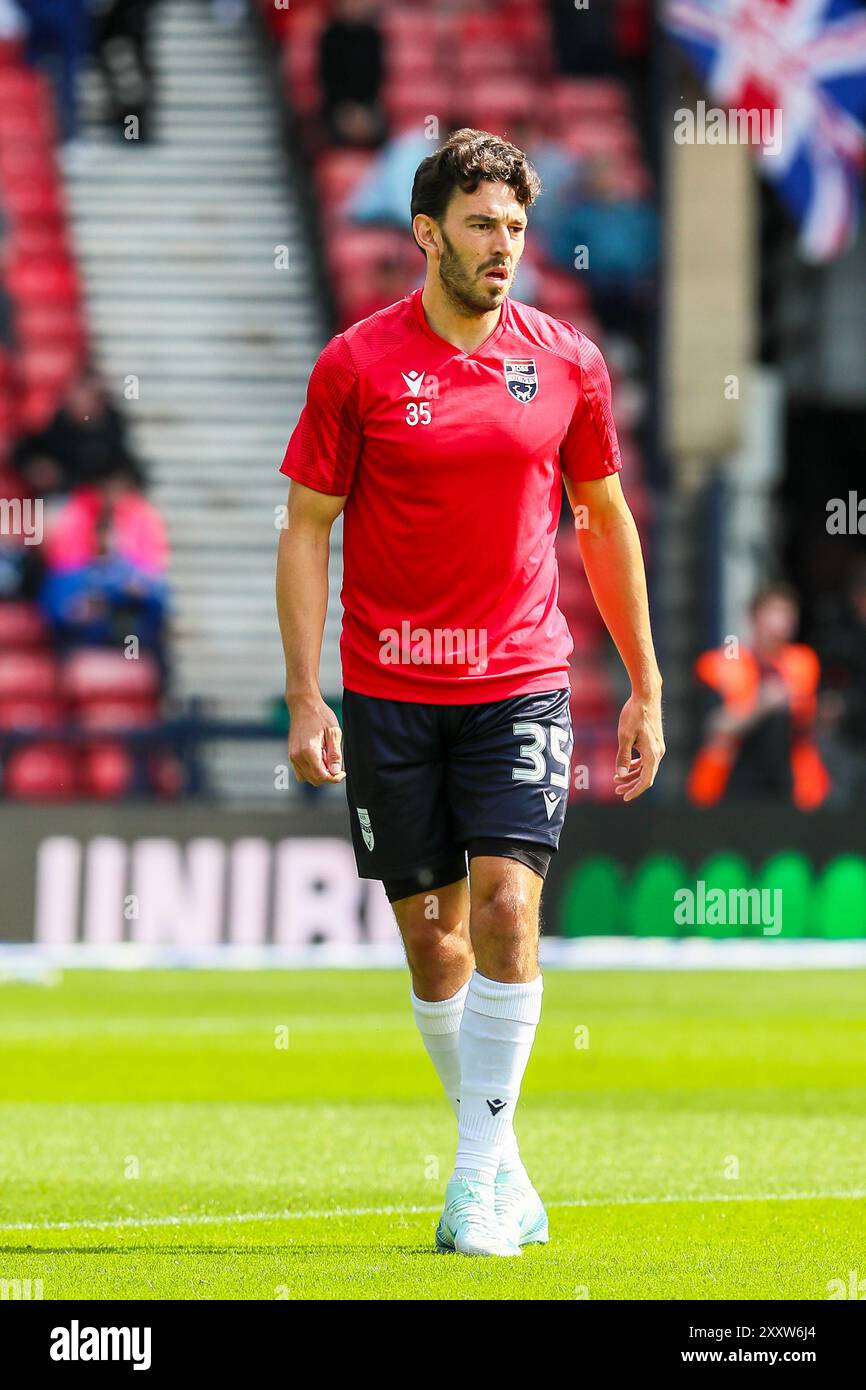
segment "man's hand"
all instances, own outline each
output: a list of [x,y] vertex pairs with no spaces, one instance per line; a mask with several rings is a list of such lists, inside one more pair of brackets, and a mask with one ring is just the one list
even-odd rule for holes
[[289,759],[297,780],[317,786],[327,783],[338,783],[344,781],[341,746],[342,734],[337,717],[320,697],[306,696],[289,702],[290,728],[288,747]]
[[[653,784],[660,762],[666,752],[662,729],[661,694],[643,698],[633,694],[624,706],[619,719],[617,765],[614,781],[616,794],[627,802],[636,799]],[[637,749],[637,756],[632,756],[633,749]]]

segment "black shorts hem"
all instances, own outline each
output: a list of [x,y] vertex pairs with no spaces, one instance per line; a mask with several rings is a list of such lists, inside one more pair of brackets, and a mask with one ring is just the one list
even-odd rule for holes
[[389,902],[423,893],[432,893],[466,877],[466,867],[465,854],[461,852],[447,861],[440,862],[440,864],[408,872],[404,870],[399,876],[390,874],[382,876],[382,883]]
[[533,870],[540,878],[545,879],[552,856],[556,851],[555,847],[541,842],[513,837],[480,836],[471,838],[467,843],[467,854],[470,860],[476,856],[489,856],[509,858],[521,863]]

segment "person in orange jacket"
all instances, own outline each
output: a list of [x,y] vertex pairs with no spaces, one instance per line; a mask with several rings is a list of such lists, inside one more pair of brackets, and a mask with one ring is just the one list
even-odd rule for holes
[[704,741],[692,765],[687,790],[690,800],[701,805],[712,805],[724,799],[790,799],[801,810],[815,809],[830,794],[830,779],[813,739],[820,671],[818,656],[810,646],[793,642],[799,619],[799,601],[793,589],[777,582],[758,592],[751,605],[752,641],[748,649],[730,640],[721,647],[703,652],[694,664],[695,676],[712,694],[715,700],[706,720]]

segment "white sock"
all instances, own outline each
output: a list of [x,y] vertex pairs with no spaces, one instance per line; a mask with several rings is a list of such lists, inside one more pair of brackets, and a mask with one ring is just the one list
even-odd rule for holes
[[[460,1064],[458,1048],[460,1027],[469,986],[468,982],[454,996],[443,1001],[422,1001],[416,995],[413,988],[410,992],[413,1014],[423,1042],[459,1122]],[[513,1125],[513,1116],[509,1109],[507,1130],[500,1154],[499,1170],[513,1172],[524,1170]]]
[[460,1029],[458,1052],[461,1072],[457,1154],[454,1175],[468,1175],[493,1183],[513,1124],[515,1108],[540,1017],[543,983],[541,975],[531,982],[515,984],[490,980],[475,971],[470,979]]
[[443,1001],[422,1001],[411,991],[411,1000],[414,1017],[426,1049],[434,1066],[455,1114],[459,1117],[460,1065],[458,1050],[459,1030],[469,985],[469,981],[452,997]]

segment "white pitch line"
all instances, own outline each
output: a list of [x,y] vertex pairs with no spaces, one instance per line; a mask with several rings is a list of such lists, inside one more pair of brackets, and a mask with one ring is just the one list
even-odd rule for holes
[[[325,1210],[254,1212],[218,1214],[199,1214],[52,1222],[0,1223],[0,1231],[54,1231],[173,1227],[190,1225],[233,1224],[273,1221],[316,1220],[378,1216],[433,1214],[442,1210],[440,1203],[434,1206],[392,1206],[334,1208]],[[555,1200],[545,1203],[550,1208],[598,1208],[612,1206],[671,1204],[709,1204],[723,1202],[850,1200],[866,1200],[866,1190],[746,1194],[636,1196]]]

